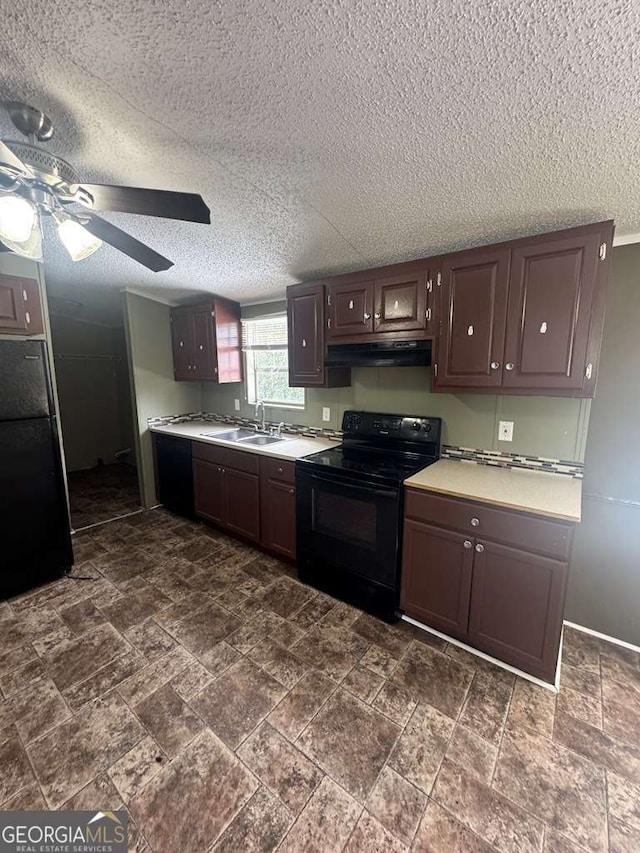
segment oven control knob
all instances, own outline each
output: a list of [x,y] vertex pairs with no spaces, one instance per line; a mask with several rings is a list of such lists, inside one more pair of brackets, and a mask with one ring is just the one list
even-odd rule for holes
[[423,426],[424,432],[428,433],[430,432],[432,428],[431,424],[428,423]]
[[421,427],[420,423],[417,421],[415,421],[412,426],[412,429],[417,432],[420,431]]

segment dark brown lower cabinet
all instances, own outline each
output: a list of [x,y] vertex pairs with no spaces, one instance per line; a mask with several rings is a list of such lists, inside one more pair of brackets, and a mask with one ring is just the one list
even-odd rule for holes
[[261,488],[260,495],[261,517],[261,543],[264,548],[290,559],[294,559],[296,555],[296,509],[295,468],[294,463],[262,456],[260,460],[260,470]]
[[421,490],[408,489],[405,505],[401,606],[408,616],[549,683],[555,681],[574,524],[551,520],[468,501],[442,497]]
[[470,644],[525,671],[547,680],[555,675],[558,650],[563,618],[563,602],[569,564],[524,551],[483,540],[475,544],[468,636]]
[[408,615],[434,628],[460,639],[466,636],[469,611],[473,557],[472,542],[464,535],[456,532],[411,520],[406,520],[404,528],[404,550],[401,606]]
[[[257,459],[251,455],[216,446],[193,442],[194,507],[196,515],[220,525],[250,541],[258,542],[260,538],[260,504],[258,466]],[[238,467],[232,467],[235,461]],[[239,470],[247,467],[251,470]]]
[[223,469],[224,489],[227,501],[227,514],[225,523],[228,528],[248,539],[255,541],[260,540],[260,510],[259,479],[257,475],[226,468],[228,469]]
[[218,465],[197,459],[193,459],[194,505],[196,514],[219,524],[223,524],[226,517],[226,503],[224,489],[223,469]]

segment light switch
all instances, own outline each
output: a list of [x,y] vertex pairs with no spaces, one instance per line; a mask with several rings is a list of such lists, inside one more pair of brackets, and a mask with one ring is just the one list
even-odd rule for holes
[[240,400],[238,399],[234,399],[234,407],[235,411],[240,411]]
[[322,418],[323,422],[330,422],[331,416],[330,408],[328,407],[323,407],[322,410]]

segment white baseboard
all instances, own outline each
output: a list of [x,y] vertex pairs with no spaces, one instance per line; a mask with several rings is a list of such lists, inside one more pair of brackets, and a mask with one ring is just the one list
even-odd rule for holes
[[618,646],[631,650],[640,654],[640,646],[636,645],[605,634],[567,620],[564,620],[564,625],[568,626],[579,631],[606,641]]
[[562,651],[562,636],[561,638],[558,659],[556,667],[555,682],[551,684],[480,651],[435,629],[431,628],[416,620],[403,614],[402,619],[407,622],[437,637],[505,670],[517,675],[554,693],[558,693],[560,686],[560,667]]

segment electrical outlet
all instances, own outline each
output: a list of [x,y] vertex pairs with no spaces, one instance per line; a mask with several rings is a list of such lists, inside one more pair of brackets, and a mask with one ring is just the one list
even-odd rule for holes
[[322,418],[323,422],[330,422],[331,416],[331,412],[329,407],[323,407],[322,410]]
[[235,411],[240,411],[240,400],[238,399],[234,399],[234,407]]
[[498,440],[500,441],[509,442],[513,442],[513,437],[514,421],[499,421]]

